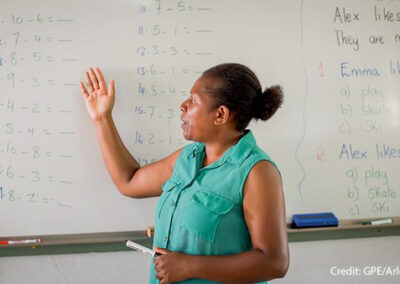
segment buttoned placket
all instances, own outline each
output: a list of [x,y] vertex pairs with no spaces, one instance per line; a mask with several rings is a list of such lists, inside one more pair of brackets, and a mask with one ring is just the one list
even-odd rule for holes
[[163,247],[168,249],[168,245],[171,227],[173,218],[176,208],[177,203],[183,190],[189,186],[191,185],[195,178],[194,178],[187,184],[182,184],[179,189],[175,190],[177,191],[171,194],[175,194],[174,195],[170,204],[170,207],[168,211],[169,218],[168,216],[168,221],[165,227],[165,232],[163,240]]

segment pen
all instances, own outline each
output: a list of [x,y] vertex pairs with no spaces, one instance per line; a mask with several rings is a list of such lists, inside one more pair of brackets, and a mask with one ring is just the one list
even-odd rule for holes
[[0,241],[0,245],[6,245],[23,244],[39,244],[43,241],[40,239],[27,239],[25,240],[12,240]]
[[393,223],[393,220],[391,218],[387,218],[389,219],[375,220],[371,221],[363,222],[363,225],[374,225],[389,224]]
[[150,249],[132,241],[128,240],[125,245],[133,249],[138,250],[146,254],[148,254],[154,257],[161,255]]

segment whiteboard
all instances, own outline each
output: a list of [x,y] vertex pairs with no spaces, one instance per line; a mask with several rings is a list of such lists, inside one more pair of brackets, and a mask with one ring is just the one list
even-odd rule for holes
[[193,83],[206,68],[225,62],[240,62],[254,70],[264,87],[279,83],[285,89],[284,105],[270,121],[250,123],[258,143],[277,163],[282,173],[288,222],[294,213],[333,211],[341,219],[400,215],[399,191],[400,139],[400,1],[319,1],[315,0],[295,1],[130,1],[126,0],[104,1],[35,1],[33,9],[21,0],[2,0],[0,19],[0,214],[0,236],[62,234],[143,230],[154,224],[155,198],[136,200],[122,196],[112,182],[106,170],[96,138],[94,127],[85,108],[78,84],[88,67],[101,67],[107,80],[116,79],[116,104],[112,114],[124,143],[142,166],[164,157],[191,142],[183,140],[179,118],[179,105],[186,97]]

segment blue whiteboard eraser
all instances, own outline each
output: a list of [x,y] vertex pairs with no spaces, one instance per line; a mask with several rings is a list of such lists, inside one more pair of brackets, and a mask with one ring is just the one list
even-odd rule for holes
[[338,226],[339,222],[337,217],[331,212],[326,212],[322,213],[302,214],[294,214],[292,218],[294,224],[296,228],[315,227],[319,227]]

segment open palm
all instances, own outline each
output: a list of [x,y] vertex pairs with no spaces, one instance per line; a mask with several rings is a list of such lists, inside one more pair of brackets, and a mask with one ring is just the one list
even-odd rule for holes
[[115,99],[115,93],[114,80],[111,80],[107,89],[105,81],[99,67],[94,70],[90,67],[89,71],[85,72],[87,87],[87,89],[83,82],[80,82],[81,91],[84,96],[87,109],[91,118],[95,121],[105,117],[111,114],[114,105]]

